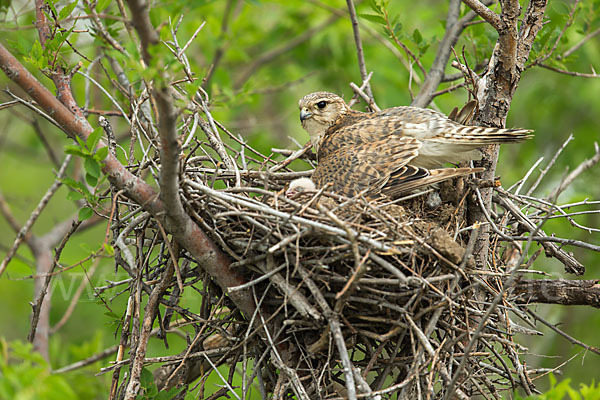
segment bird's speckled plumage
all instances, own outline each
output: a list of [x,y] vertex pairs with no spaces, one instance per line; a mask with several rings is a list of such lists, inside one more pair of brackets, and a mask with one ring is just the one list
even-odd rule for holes
[[394,197],[411,190],[458,176],[479,172],[481,168],[437,168],[448,162],[456,163],[480,158],[479,148],[485,145],[520,141],[529,137],[530,130],[520,129],[506,129],[466,126],[452,120],[437,111],[413,107],[396,107],[372,113],[365,113],[351,110],[341,97],[329,92],[316,92],[303,97],[299,102],[301,124],[309,134],[317,154],[318,164],[312,179],[319,188],[330,182],[332,190],[351,197],[363,191],[369,195],[384,194]]

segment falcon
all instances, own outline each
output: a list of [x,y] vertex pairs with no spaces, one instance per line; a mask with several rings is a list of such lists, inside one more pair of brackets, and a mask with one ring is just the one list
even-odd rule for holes
[[327,92],[316,92],[304,96],[299,102],[301,124],[308,133],[317,155],[318,163],[311,180],[320,188],[329,183],[332,191],[351,197],[363,193],[370,197],[382,194],[394,198],[416,189],[452,178],[483,171],[483,168],[439,168],[448,163],[457,163],[481,158],[480,148],[487,145],[522,141],[530,137],[531,129],[504,129],[489,127],[466,126],[452,120],[441,113],[433,110],[407,106],[394,107],[377,112],[368,113],[352,110],[339,95]]

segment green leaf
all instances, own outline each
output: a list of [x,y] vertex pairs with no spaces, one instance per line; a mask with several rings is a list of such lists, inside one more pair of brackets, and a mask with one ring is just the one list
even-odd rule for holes
[[376,13],[381,13],[382,11],[382,7],[380,3],[380,1],[375,0],[371,0],[371,4],[370,5],[373,11],[378,12]]
[[81,191],[88,190],[79,182],[74,180],[74,179],[67,177],[65,177],[60,180],[64,183],[64,184],[77,191]]
[[89,186],[96,186],[98,182],[98,178],[88,173],[85,174],[85,179]]
[[97,127],[88,137],[86,142],[88,150],[94,150],[99,141],[101,136],[102,136],[103,130],[101,127]]
[[381,16],[379,15],[362,13],[360,14],[358,14],[358,16],[369,21],[385,25],[386,23],[385,19]]
[[402,37],[402,30],[403,26],[402,23],[399,22],[393,25],[393,31],[394,35],[400,38]]
[[107,156],[109,151],[108,147],[103,147],[99,149],[98,149],[94,155],[94,159],[98,161],[98,162],[102,162]]
[[[82,149],[87,150],[86,144],[83,140],[83,139],[78,136],[75,136],[75,138],[77,142]],[[86,152],[86,154],[89,154],[89,152]]]
[[176,395],[183,391],[186,388],[180,387],[181,388],[174,387],[167,391],[160,391],[154,398],[154,400],[170,400],[176,397]]
[[93,211],[92,209],[88,207],[83,207],[85,208],[81,208],[79,211],[78,217],[79,221],[83,221],[89,218],[93,215]]
[[119,320],[120,320],[121,317],[115,313],[111,311],[106,311],[108,312],[104,312],[104,316],[105,315],[114,319]]
[[84,168],[87,173],[97,179],[101,176],[101,167],[99,162],[95,159],[90,157],[86,157],[84,164]]
[[105,9],[107,8],[111,1],[112,0],[99,0],[96,5],[96,12],[100,13],[101,12]]
[[54,15],[58,14],[58,13],[55,6],[55,1],[46,1],[45,3],[49,6],[51,10]]
[[114,247],[107,243],[104,244],[104,249],[109,256],[113,256],[115,254],[115,250]]
[[70,15],[76,6],[77,5],[77,1],[67,5],[60,10],[58,19],[61,20],[65,19],[66,17],[70,16]]
[[71,201],[76,201],[80,200],[84,198],[83,194],[77,191],[71,191],[67,194],[66,198]]
[[81,147],[74,145],[68,145],[66,146],[65,147],[65,153],[70,154],[81,157],[83,157],[87,156],[87,153],[82,150]]
[[152,373],[147,369],[143,367],[140,377],[140,385],[144,388],[150,388],[153,384],[154,386],[154,381]]
[[416,28],[413,32],[413,39],[416,44],[420,44],[423,40],[423,38],[419,30],[417,29]]
[[32,59],[37,61],[38,60],[43,56],[43,49],[39,41],[37,39],[33,44],[31,50],[29,54]]

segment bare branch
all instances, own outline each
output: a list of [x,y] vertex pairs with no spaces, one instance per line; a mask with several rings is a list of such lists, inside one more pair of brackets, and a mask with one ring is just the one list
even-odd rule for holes
[[579,165],[560,182],[559,186],[554,189],[547,197],[547,199],[555,199],[583,172],[597,164],[600,160],[600,150],[599,146],[597,142],[594,143],[595,152],[594,156],[584,161]]
[[583,45],[596,36],[600,34],[600,28],[597,29],[588,34],[572,47],[566,51],[561,55],[557,56],[557,59],[560,60],[568,57],[573,53],[583,46]]
[[574,344],[578,345],[585,349],[597,354],[600,355],[600,349],[588,345],[572,337],[556,327],[556,326],[550,323],[541,317],[536,313],[528,309],[527,308],[527,312],[537,320],[541,322],[548,327],[559,334],[564,337],[570,342]]
[[57,178],[51,186],[46,192],[30,216],[28,220],[19,231],[13,244],[0,264],[0,276],[3,274],[8,264],[18,249],[23,240],[29,232],[35,222],[41,214],[41,213],[52,197],[60,187],[62,183],[61,179],[63,178],[66,169],[72,157],[69,154],[65,159],[60,169],[57,174]]
[[373,94],[369,83],[367,77],[367,72],[362,45],[362,42],[360,36],[359,26],[356,11],[354,5],[353,0],[346,0],[346,1],[353,30],[354,38],[357,54],[359,69],[361,76],[362,81],[367,83],[365,87],[365,92],[370,99],[374,100]]
[[[52,115],[70,137],[80,136],[84,141],[91,132],[91,128],[87,121],[76,118],[8,52],[4,46],[0,45],[0,66],[6,75],[22,87],[47,112]],[[182,245],[196,257],[198,261],[219,283],[224,289],[230,286],[237,286],[245,282],[238,272],[229,269],[230,261],[195,223],[191,222],[179,231],[178,239]],[[125,190],[125,194],[161,221],[167,230],[171,231],[173,227],[166,218],[164,205],[153,189],[145,182],[130,172],[110,153],[104,161],[103,171],[115,187]],[[254,304],[248,293],[242,291],[231,295],[235,302],[240,304],[240,308],[251,314],[254,309]],[[105,146],[101,142],[98,146]]]
[[150,20],[149,11],[150,4],[145,0],[126,0],[133,16],[132,23],[138,33],[141,44],[142,53],[144,61],[148,66],[151,58],[149,51],[150,47],[159,43],[159,37]]
[[80,225],[80,222],[74,222],[70,231],[65,235],[62,241],[56,250],[52,264],[47,274],[46,274],[42,288],[39,292],[33,310],[32,320],[30,330],[28,337],[29,342],[33,342],[36,335],[37,326],[42,310],[42,305],[50,282],[53,276],[52,272],[58,263],[61,254],[68,240]]
[[168,259],[167,266],[159,282],[154,288],[149,296],[148,301],[144,309],[144,316],[142,328],[135,352],[132,356],[132,363],[130,375],[124,398],[127,400],[134,400],[139,392],[140,384],[139,380],[144,362],[148,341],[152,330],[153,322],[157,314],[159,301],[166,289],[170,286],[170,282],[175,270],[175,265],[172,259]]
[[478,0],[463,0],[463,2],[469,6],[473,10],[481,17],[491,25],[498,31],[504,30],[503,23],[501,17],[488,8],[487,6]]
[[588,305],[596,308],[600,308],[600,282],[597,280],[577,280],[555,279],[533,279],[527,280],[523,279],[516,282],[514,289],[514,294],[520,297],[519,301],[525,304],[532,303],[539,303],[569,305]]
[[570,141],[574,139],[574,137],[571,133],[567,139],[556,152],[552,159],[540,174],[538,178],[534,183],[529,189],[526,194],[528,196],[532,194],[537,188],[550,169],[555,163],[559,156]]
[[539,66],[546,69],[562,74],[570,76],[578,77],[591,78],[600,78],[600,75],[596,73],[584,73],[560,69],[546,64],[540,63]]
[[253,62],[241,72],[240,76],[236,80],[233,86],[238,91],[244,84],[260,67],[305,42],[317,33],[328,27],[338,20],[340,16],[335,14],[322,23],[306,30],[300,35],[279,47],[273,49],[255,58]]
[[[418,94],[412,102],[411,105],[419,107],[425,107],[430,103],[433,98],[433,94],[439,85],[444,76],[444,70],[450,57],[452,48],[456,43],[460,35],[469,21],[476,17],[476,13],[472,11],[467,13],[460,19],[460,0],[452,0],[449,5],[448,14],[446,20],[446,30],[438,48],[434,61],[427,74],[427,76]],[[485,4],[491,4],[493,0],[485,0]]]

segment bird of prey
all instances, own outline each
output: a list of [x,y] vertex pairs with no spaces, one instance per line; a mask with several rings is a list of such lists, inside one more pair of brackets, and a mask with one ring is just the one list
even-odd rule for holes
[[531,136],[531,130],[465,126],[434,110],[405,106],[390,108],[378,112],[366,113],[352,110],[339,95],[327,92],[315,92],[305,96],[299,101],[300,119],[303,127],[309,134],[317,155],[318,163],[311,180],[320,188],[328,183],[332,185],[331,190],[349,197],[362,193],[372,197],[382,194],[394,198],[418,188],[436,183],[455,177],[483,171],[483,168],[440,168],[446,163],[457,163],[481,158],[479,148],[486,145],[521,141]]

